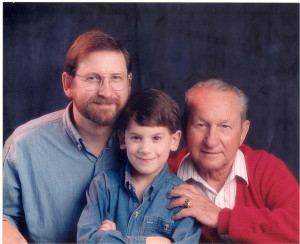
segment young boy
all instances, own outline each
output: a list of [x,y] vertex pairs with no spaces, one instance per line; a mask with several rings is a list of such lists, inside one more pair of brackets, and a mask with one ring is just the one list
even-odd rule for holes
[[177,150],[181,138],[179,108],[175,101],[162,91],[154,89],[145,89],[132,95],[120,118],[119,131],[120,148],[126,150],[129,162],[121,169],[100,172],[93,180],[87,193],[87,204],[81,215],[78,225],[77,241],[87,243],[156,243],[160,241],[188,243],[198,243],[201,231],[201,225],[192,218],[185,218],[174,221],[171,217],[182,209],[180,208],[169,210],[166,206],[173,200],[167,198],[168,193],[177,185],[185,183],[170,172],[166,163],[170,152]]

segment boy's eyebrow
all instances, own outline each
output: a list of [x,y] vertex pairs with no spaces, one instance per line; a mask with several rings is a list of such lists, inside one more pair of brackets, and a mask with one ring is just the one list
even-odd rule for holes
[[[153,136],[162,135],[166,135],[165,134],[164,132],[158,132],[153,134],[151,135]],[[141,135],[139,133],[135,132],[128,132],[129,135]]]
[[157,132],[159,133],[154,133],[154,135],[165,135],[165,133],[163,132]]
[[137,134],[139,133],[133,132],[129,132],[127,133],[131,135],[132,134],[138,135]]

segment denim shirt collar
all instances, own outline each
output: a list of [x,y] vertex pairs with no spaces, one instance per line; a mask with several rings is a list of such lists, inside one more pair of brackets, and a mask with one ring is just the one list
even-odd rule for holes
[[[86,151],[90,151],[88,148],[88,147],[81,136],[78,131],[75,127],[72,121],[71,116],[71,115],[73,111],[73,102],[69,103],[63,115],[63,124],[64,128],[72,141],[80,152],[83,146],[86,150]],[[117,139],[117,136],[115,132],[113,132],[110,137],[105,149],[108,149],[112,147]]]
[[[169,171],[167,163],[166,162],[162,170],[159,174],[154,180],[148,187],[144,194],[144,196],[148,194],[149,190],[150,192],[150,201],[152,194],[155,194],[160,188],[162,184],[165,180],[167,180],[168,173]],[[132,180],[132,166],[129,161],[128,161],[125,167],[124,178],[124,185],[128,192],[130,192],[131,188],[135,186],[133,185]]]

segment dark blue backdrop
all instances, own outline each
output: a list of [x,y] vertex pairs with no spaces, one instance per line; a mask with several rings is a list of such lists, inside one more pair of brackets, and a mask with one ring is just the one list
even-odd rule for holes
[[251,127],[246,142],[255,149],[264,149],[284,160],[298,179],[299,162],[299,5],[295,3],[260,4],[232,3],[77,3],[3,3],[4,30],[3,41],[3,74],[3,107],[3,134],[5,140],[17,126],[31,119],[52,111],[65,107],[68,101],[63,92],[61,82],[61,76],[65,55],[70,45],[80,33],[93,29],[100,29],[117,37],[129,50],[133,59],[134,89],[153,87],[162,89],[175,98],[183,111],[184,92],[201,78],[218,77],[239,86],[250,97],[250,106],[248,116],[251,121]]

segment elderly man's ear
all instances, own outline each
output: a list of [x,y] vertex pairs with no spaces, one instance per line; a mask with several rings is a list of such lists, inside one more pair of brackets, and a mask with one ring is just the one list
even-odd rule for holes
[[242,124],[242,130],[241,137],[240,146],[242,145],[246,137],[250,127],[250,122],[249,120],[245,120]]

